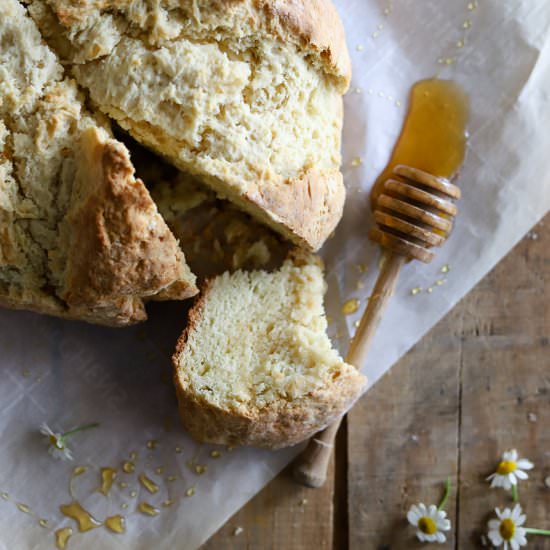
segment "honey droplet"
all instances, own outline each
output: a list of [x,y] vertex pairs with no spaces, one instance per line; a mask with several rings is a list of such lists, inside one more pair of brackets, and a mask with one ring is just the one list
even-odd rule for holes
[[73,533],[72,528],[68,527],[60,529],[55,532],[56,546],[59,550],[64,550],[66,547],[68,541]]
[[118,486],[122,489],[129,487],[127,486],[129,485],[125,482],[122,482],[118,483]]
[[137,495],[137,491],[134,490],[130,492],[130,497],[135,498]]
[[134,451],[132,451],[129,455],[131,461],[136,461],[138,457],[138,453]]
[[188,489],[187,489],[185,493],[187,497],[191,497],[192,496],[195,494],[195,489],[196,488],[192,487]]
[[155,440],[150,440],[146,443],[146,447],[151,450],[156,448],[158,444],[159,443]]
[[122,509],[126,509],[128,508],[128,504],[126,503],[122,503],[121,506]]
[[86,532],[98,527],[102,524],[98,521],[76,501],[74,501],[69,504],[60,506],[60,510],[62,514],[76,521],[80,532]]
[[199,464],[197,464],[194,469],[196,474],[200,475],[204,474],[207,470],[207,466]]
[[72,476],[75,477],[79,476],[86,472],[88,469],[88,467],[86,466],[76,466],[73,470]]
[[31,513],[31,511],[28,505],[22,503],[18,503],[17,506],[18,509],[22,512],[27,513]]
[[438,279],[440,280],[436,280],[435,284],[438,286],[443,286],[441,285],[445,284],[446,280],[444,279]]
[[99,490],[104,496],[108,496],[113,484],[115,479],[117,475],[117,470],[109,467],[105,467],[100,469],[101,477],[101,486]]
[[450,270],[450,266],[447,264],[446,264],[440,269],[441,273],[448,273]]
[[40,518],[42,519],[39,519],[38,523],[41,527],[46,528],[48,527],[48,520],[44,519]]
[[412,296],[419,294],[422,290],[422,288],[420,287],[415,287],[410,290],[411,295],[414,295]]
[[361,281],[357,281],[356,287],[359,291],[360,290],[364,288],[364,283]]
[[143,513],[150,516],[157,516],[160,512],[161,511],[150,504],[145,502],[141,502],[138,506],[138,510]]
[[433,287],[428,287],[427,289],[427,293],[431,294],[432,292],[433,294]]
[[170,507],[173,503],[174,502],[170,499],[166,499],[162,504],[163,507]]
[[140,474],[138,477],[139,482],[143,485],[144,488],[148,490],[151,494],[155,494],[159,489],[158,485],[144,474]]
[[465,29],[470,29],[472,25],[472,22],[470,20],[466,20],[465,22],[464,20],[463,27]]
[[364,45],[360,44],[356,46],[356,50],[359,52],[363,51],[364,49]]
[[0,495],[3,500],[9,500],[9,494],[6,492],[1,492]]
[[116,533],[121,534],[125,532],[125,521],[124,517],[119,515],[115,515],[105,519],[105,526],[111,531]]
[[221,452],[217,450],[213,450],[212,452],[211,450],[210,456],[213,458],[220,458],[221,456]]
[[123,462],[122,469],[125,473],[130,474],[134,472],[135,470],[135,465],[134,463],[130,461]]
[[172,482],[176,480],[177,478],[177,476],[173,475],[167,476],[167,481]]
[[360,324],[360,320],[356,320],[354,323],[354,327],[357,328],[358,328]]
[[341,310],[344,315],[350,315],[358,311],[359,307],[359,300],[355,298],[349,300],[344,303]]
[[351,162],[351,166],[353,167],[357,167],[362,165],[363,162],[361,158],[359,157],[354,157]]
[[162,467],[157,467],[155,471],[156,473],[160,475],[161,474],[164,472],[164,468]]

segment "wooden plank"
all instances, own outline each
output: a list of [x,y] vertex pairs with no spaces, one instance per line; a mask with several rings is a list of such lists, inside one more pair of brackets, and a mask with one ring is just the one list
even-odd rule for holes
[[[475,290],[461,307],[464,338],[461,361],[462,378],[460,496],[458,538],[461,547],[468,548],[480,541],[489,514],[495,506],[511,506],[510,494],[500,489],[489,490],[484,478],[493,471],[501,453],[508,448],[517,448],[521,455],[530,458],[536,466],[528,481],[520,484],[520,499],[527,514],[529,526],[550,529],[550,488],[545,486],[544,479],[550,475],[550,405],[550,215]],[[530,539],[529,548],[550,549],[550,539],[540,537]]]
[[[456,488],[458,434],[458,419],[457,415],[459,394],[458,373],[459,354],[458,337],[451,331],[458,317],[454,313],[448,317],[382,378],[356,406],[348,418],[349,549],[354,550],[371,550],[415,548],[417,544],[413,528],[407,526],[406,513],[411,504],[418,502],[437,503],[441,497],[445,479],[449,477]],[[446,510],[454,524],[455,517],[455,498],[451,498]],[[452,545],[454,536],[451,532],[450,539]]]
[[[322,489],[316,490],[307,489],[297,485],[292,479],[288,468],[283,472],[236,514],[203,546],[201,550],[310,550],[332,550],[333,540],[333,527],[334,467],[332,463],[326,485]],[[239,526],[243,531],[238,535],[234,535]]]

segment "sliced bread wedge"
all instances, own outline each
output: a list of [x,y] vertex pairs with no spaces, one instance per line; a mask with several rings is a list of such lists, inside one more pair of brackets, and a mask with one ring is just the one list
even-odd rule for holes
[[0,4],[0,305],[111,325],[126,325],[146,319],[144,299],[183,299],[196,294],[195,280],[175,239],[162,218],[143,183],[134,177],[134,170],[126,146],[111,137],[106,121],[87,112],[75,82],[64,77],[63,69],[53,52],[45,45],[35,24],[18,0],[3,0]]
[[350,62],[340,17],[330,0],[179,0],[132,1],[108,0],[29,0],[29,10],[47,40],[66,63],[71,64],[74,75],[100,109],[114,119],[136,139],[162,155],[181,170],[194,174],[218,193],[298,245],[317,250],[334,229],[342,214],[345,192],[340,169],[340,147],[343,112],[342,96],[349,86]]
[[344,363],[326,335],[327,323],[323,307],[325,284],[319,262],[314,256],[293,252],[277,272],[262,271],[226,273],[209,281],[190,313],[188,326],[179,340],[173,358],[175,383],[182,422],[193,437],[200,441],[228,445],[246,445],[275,448],[297,444],[323,428],[345,412],[361,394],[365,387],[366,379],[354,366]]

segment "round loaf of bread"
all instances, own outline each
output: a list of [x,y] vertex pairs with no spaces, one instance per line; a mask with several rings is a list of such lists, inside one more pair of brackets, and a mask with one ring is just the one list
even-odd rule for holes
[[350,63],[342,25],[331,0],[164,0],[131,2],[127,0],[31,0],[29,8],[44,36],[63,59],[72,65],[77,82],[87,89],[93,102],[143,144],[164,156],[179,169],[194,174],[223,197],[230,200],[296,244],[317,250],[331,233],[342,215],[345,193],[340,167],[340,148],[343,112],[342,97],[350,82]]

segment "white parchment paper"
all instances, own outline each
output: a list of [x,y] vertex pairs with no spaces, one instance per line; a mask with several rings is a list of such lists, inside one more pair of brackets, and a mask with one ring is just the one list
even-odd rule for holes
[[[452,238],[438,253],[433,265],[407,264],[378,334],[365,370],[372,384],[433,325],[550,209],[550,4],[545,0],[446,0],[336,0],[347,29],[354,70],[352,89],[346,98],[346,120],[344,138],[344,172],[349,192],[344,221],[324,249],[329,285],[327,308],[334,321],[331,330],[344,353],[376,276],[379,252],[365,237],[372,222],[368,206],[368,189],[387,161],[405,114],[408,92],[414,81],[436,75],[457,80],[470,92],[472,112],[468,155],[459,183],[464,192]],[[185,308],[178,304],[158,304],[150,307],[150,321],[142,327],[114,330],[44,317],[24,312],[0,311],[0,549],[55,548],[54,530],[69,525],[75,530],[67,548],[195,549],[284,466],[297,450],[271,452],[245,449],[231,451],[193,444],[179,426],[168,358],[185,320]],[[68,481],[74,465],[89,465],[89,470],[73,481],[78,501],[99,520],[118,513],[126,517],[126,534],[115,535],[103,527],[79,534],[74,523],[60,514],[59,505],[69,503]],[[43,420],[61,430],[96,420],[102,427],[73,439],[74,463],[54,462],[47,454],[36,429]],[[117,467],[119,475],[108,498],[98,493],[100,467]],[[357,297],[362,305],[356,314],[345,318],[340,313],[343,301]],[[136,478],[144,472],[161,488],[154,494],[149,493]],[[139,502],[149,502],[161,511],[155,518],[135,511]],[[135,451],[135,473],[124,474],[119,467]],[[196,474],[196,465],[207,467],[203,474]],[[410,290],[417,287],[424,289],[413,297]],[[20,511],[20,503],[29,506],[29,512]],[[158,441],[155,448],[147,448],[150,440]],[[41,518],[47,520],[48,527],[38,525]],[[440,271],[448,263],[448,274]]]

